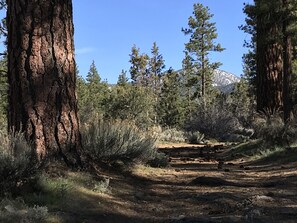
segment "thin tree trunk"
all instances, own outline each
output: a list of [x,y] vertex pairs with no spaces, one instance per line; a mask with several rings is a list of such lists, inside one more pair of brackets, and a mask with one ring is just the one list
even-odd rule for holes
[[8,66],[9,88],[9,104],[8,125],[10,131],[24,131],[26,139],[34,144],[37,156],[40,160],[52,156],[62,156],[68,165],[80,164],[79,153],[81,146],[79,127],[79,122],[77,112],[77,101],[75,91],[76,82],[73,38],[74,32],[73,27],[72,4],[72,0],[53,0],[49,1],[27,0],[7,0],[8,6],[7,16],[8,36]]
[[[291,37],[288,33],[287,29],[288,25],[288,20],[284,17],[283,24],[283,32],[284,38],[283,36],[284,52],[284,56],[283,54],[284,62],[284,73],[283,82],[284,80],[283,87],[283,92],[284,112],[284,120],[285,122],[289,122],[293,117],[293,113],[292,94],[291,84],[292,80],[292,42]],[[286,9],[288,4],[287,0],[283,0],[283,8]]]

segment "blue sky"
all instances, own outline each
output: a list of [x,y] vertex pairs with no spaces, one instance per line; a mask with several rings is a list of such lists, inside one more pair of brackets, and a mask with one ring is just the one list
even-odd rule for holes
[[214,15],[213,20],[216,24],[219,36],[216,42],[221,44],[226,50],[221,53],[216,53],[211,55],[211,60],[222,62],[223,64],[220,69],[233,73],[239,76],[242,74],[242,54],[247,51],[243,46],[244,40],[250,37],[237,28],[244,23],[245,16],[242,11],[243,3],[252,3],[252,0],[138,0],[90,0],[86,1],[78,0],[73,0],[75,33],[76,59],[81,76],[86,76],[93,59],[102,79],[106,79],[110,83],[116,83],[118,76],[123,68],[128,71],[130,66],[129,57],[133,44],[140,48],[141,52],[150,54],[150,50],[154,42],[157,42],[161,54],[163,55],[167,69],[171,67],[176,70],[181,68],[181,62],[184,56],[184,44],[189,40],[181,31],[181,27],[187,27],[188,18],[192,15],[193,8],[193,4],[198,2],[210,8],[210,12]]

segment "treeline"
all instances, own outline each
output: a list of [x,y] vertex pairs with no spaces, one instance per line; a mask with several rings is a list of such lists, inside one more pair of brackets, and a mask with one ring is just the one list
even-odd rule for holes
[[[182,32],[189,37],[189,41],[185,45],[185,55],[182,64],[182,70],[178,71],[168,68],[156,42],[152,46],[150,53],[143,53],[136,45],[132,46],[129,61],[131,65],[129,71],[122,70],[118,77],[117,85],[111,85],[102,80],[93,60],[88,73],[81,76],[77,70],[77,83],[80,119],[82,123],[87,123],[94,117],[111,120],[128,120],[143,129],[159,126],[163,128],[175,128],[190,131],[201,131],[211,137],[217,137],[221,138],[227,134],[231,134],[236,130],[248,125],[249,119],[253,102],[248,89],[248,82],[243,79],[240,83],[235,86],[233,94],[224,94],[213,86],[213,73],[222,63],[210,61],[210,53],[223,51],[222,45],[214,43],[217,37],[215,24],[211,21],[213,16],[206,7],[201,4],[194,4],[193,16],[189,16],[188,27],[182,28]],[[228,125],[225,123],[233,123]]]
[[[234,86],[234,92],[226,94],[223,93],[211,85],[207,87],[209,93],[203,97],[197,95],[197,90],[195,85],[190,85],[187,76],[187,70],[175,71],[172,69],[165,70],[165,63],[155,42],[150,56],[140,53],[140,49],[133,45],[130,57],[131,66],[129,79],[127,71],[123,71],[119,74],[117,84],[113,85],[109,84],[101,78],[93,60],[86,78],[82,78],[78,71],[77,86],[77,90],[79,102],[79,109],[80,119],[83,124],[92,122],[94,117],[106,120],[127,120],[141,128],[146,130],[158,126],[164,129],[173,128],[190,131],[202,131],[212,137],[220,137],[221,132],[223,136],[247,124],[252,105],[252,102],[248,94],[248,83],[243,79]],[[228,122],[232,123],[231,126],[227,125]]]

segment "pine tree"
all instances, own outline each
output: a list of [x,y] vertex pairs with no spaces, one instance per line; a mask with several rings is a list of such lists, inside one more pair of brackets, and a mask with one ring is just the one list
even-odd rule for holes
[[163,57],[159,52],[159,49],[155,41],[151,50],[151,57],[149,62],[150,80],[151,83],[150,84],[152,87],[154,93],[157,94],[159,93],[160,89],[162,76],[163,74],[163,70],[165,69],[165,65]]
[[86,123],[89,117],[90,112],[89,109],[88,104],[89,90],[86,81],[83,77],[79,75],[79,72],[77,68],[76,70],[76,85],[78,101],[78,107],[80,119],[80,121],[82,124]]
[[75,165],[80,163],[81,139],[79,129],[79,123],[77,110],[76,87],[76,80],[74,52],[74,37],[72,2],[71,0],[31,1],[7,0],[8,56],[8,77],[9,89],[8,128],[12,131],[23,131],[27,140],[33,143],[36,154],[39,159],[47,158],[53,156],[63,158],[68,165]]
[[184,103],[184,107],[186,116],[190,116],[192,113],[194,109],[195,89],[197,95],[197,89],[199,93],[200,92],[200,88],[196,89],[192,86],[195,85],[195,81],[196,79],[195,74],[195,70],[193,65],[193,61],[191,57],[187,51],[185,51],[185,57],[182,62],[183,69],[182,70],[183,72],[181,73],[182,79],[181,81],[184,94],[184,99],[185,97]]
[[117,85],[120,86],[126,86],[128,84],[127,71],[123,70],[122,69],[121,73],[118,78]]
[[141,87],[138,87],[130,83],[126,83],[124,86],[120,84],[112,88],[109,98],[106,98],[106,104],[107,110],[105,113],[105,117],[109,119],[113,119],[128,120],[134,123],[138,126],[142,128],[146,128],[152,125],[154,112],[153,109],[153,101],[152,90]]
[[250,116],[252,111],[254,98],[250,94],[248,81],[244,78],[242,77],[239,82],[235,84],[235,86],[234,91],[230,94],[231,102],[230,101],[231,110],[236,118],[237,116],[241,123],[248,124],[248,119]]
[[252,40],[250,46],[252,50],[249,56],[245,57],[247,63],[250,67],[253,75],[256,69],[256,81],[257,109],[258,111],[273,110],[284,110],[284,121],[288,120],[292,115],[293,104],[292,101],[292,75],[294,54],[293,53],[294,46],[297,46],[296,42],[292,41],[297,33],[296,25],[295,24],[297,20],[296,13],[297,10],[296,1],[286,0],[282,0],[264,1],[256,0],[254,5],[246,5],[244,11],[248,16],[246,20],[246,25],[241,27],[244,31],[252,35]]
[[257,73],[257,111],[270,110],[268,111],[277,110],[283,110],[283,60],[282,33],[282,25],[280,21],[280,0],[267,1],[260,1],[255,1],[256,15],[256,51]]
[[132,83],[137,86],[146,87],[148,86],[148,70],[149,56],[146,54],[140,54],[140,49],[136,47],[136,45],[135,44],[132,48],[129,62],[131,63],[130,72]]
[[245,20],[246,24],[239,27],[241,30],[250,35],[251,35],[251,39],[248,41],[245,40],[244,44],[244,48],[245,47],[249,49],[247,53],[243,55],[243,68],[244,78],[249,82],[250,90],[255,96],[256,94],[257,84],[256,73],[257,75],[256,60],[256,18],[255,7],[252,5],[246,4],[243,9],[244,13],[248,15]]
[[293,119],[293,90],[292,86],[293,74],[293,62],[294,58],[293,55],[293,49],[294,45],[297,46],[296,42],[294,43],[294,39],[296,41],[297,29],[297,24],[296,26],[297,18],[297,2],[292,0],[282,0],[282,17],[283,49],[284,47],[283,54],[283,58],[284,62],[283,67],[284,71],[283,72],[283,94],[284,116],[284,121],[287,122]]
[[89,117],[96,116],[103,116],[105,112],[104,109],[103,100],[107,97],[108,91],[108,85],[104,82],[101,81],[101,78],[94,61],[92,61],[89,71],[86,77],[87,92],[88,94],[85,110],[86,108],[88,111]]
[[177,72],[176,72],[171,69],[169,69],[164,77],[159,101],[158,110],[158,115],[160,119],[160,123],[162,126],[169,127],[180,127],[184,118],[183,115],[182,103],[181,98],[182,100],[181,93],[180,78]]
[[190,16],[188,20],[188,28],[182,28],[182,32],[186,35],[190,35],[190,40],[185,45],[186,50],[192,58],[195,68],[197,72],[195,79],[193,79],[193,83],[195,87],[201,86],[200,91],[195,94],[200,95],[205,102],[205,97],[209,92],[212,82],[212,77],[214,69],[217,69],[221,64],[217,62],[210,62],[209,57],[210,52],[220,52],[224,50],[221,45],[214,42],[217,37],[217,31],[214,23],[210,21],[214,15],[209,13],[209,7],[204,7],[203,5],[198,3],[199,4],[194,4],[193,16]]
[[96,67],[94,59],[91,64],[87,75],[86,78],[87,83],[92,84],[97,84],[101,82],[101,79]]

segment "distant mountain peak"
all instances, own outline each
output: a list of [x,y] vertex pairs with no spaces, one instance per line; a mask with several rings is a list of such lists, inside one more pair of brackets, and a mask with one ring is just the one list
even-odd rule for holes
[[[219,69],[215,69],[214,71],[213,80],[213,86],[218,88],[221,92],[225,93],[229,93],[233,91],[234,89],[235,84],[239,82],[240,80],[240,78],[234,74]],[[180,70],[176,71],[180,73],[184,71],[182,69]]]
[[238,83],[240,80],[240,78],[233,74],[229,72],[224,71],[219,69],[215,69],[217,70],[214,70],[213,85],[218,87],[225,86],[232,84]]

